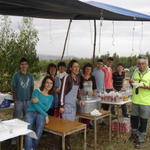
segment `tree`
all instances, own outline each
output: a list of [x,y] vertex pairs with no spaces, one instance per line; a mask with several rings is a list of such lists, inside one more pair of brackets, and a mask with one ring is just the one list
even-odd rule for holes
[[36,46],[39,39],[38,38],[38,31],[34,28],[33,23],[33,19],[31,18],[23,18],[22,23],[19,27],[19,32],[16,32],[11,29],[11,20],[6,16],[1,19],[2,21],[1,20],[0,38],[1,36],[0,45],[0,77],[1,75],[0,84],[4,86],[2,86],[0,87],[0,91],[6,91],[10,90],[10,83],[12,76],[14,73],[14,72],[18,71],[19,66],[19,60],[23,57],[27,58],[29,60],[30,66],[30,70],[31,72],[35,72],[39,71],[38,68],[38,64],[39,60],[36,53]]
[[4,17],[0,17],[1,22],[0,23],[0,28],[1,26],[0,31],[0,50],[4,50],[5,48],[6,43],[10,40],[11,40],[12,36],[11,38],[12,34],[12,31],[10,27],[11,23],[11,21],[8,16],[2,16]]

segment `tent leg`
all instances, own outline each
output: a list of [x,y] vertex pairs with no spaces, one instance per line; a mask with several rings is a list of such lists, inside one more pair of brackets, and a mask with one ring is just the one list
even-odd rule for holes
[[62,61],[65,53],[65,52],[67,41],[70,29],[72,21],[71,19],[70,19],[67,32],[64,45],[63,52],[61,58]]
[[94,39],[93,52],[93,66],[95,62],[95,56],[96,44],[96,20],[94,20]]

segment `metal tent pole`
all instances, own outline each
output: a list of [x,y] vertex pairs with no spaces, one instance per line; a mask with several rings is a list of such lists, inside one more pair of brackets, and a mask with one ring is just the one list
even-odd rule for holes
[[93,52],[93,66],[95,61],[95,56],[96,44],[96,20],[94,20],[94,39]]
[[66,36],[64,44],[63,52],[61,58],[62,61],[65,53],[65,51],[67,42],[70,29],[72,21],[71,19],[70,19],[68,27]]

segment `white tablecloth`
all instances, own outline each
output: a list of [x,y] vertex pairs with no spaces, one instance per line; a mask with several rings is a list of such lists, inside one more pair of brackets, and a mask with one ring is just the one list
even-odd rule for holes
[[35,132],[34,132],[31,130],[27,129],[27,130],[20,132],[18,132],[7,134],[4,136],[0,136],[0,142],[2,142],[6,140],[14,138],[20,136],[24,135],[28,135],[32,137],[32,138],[36,138],[36,136]]
[[114,102],[102,101],[100,102],[103,104],[118,105],[123,105],[129,103],[131,103],[131,100],[130,99],[127,101]]
[[26,122],[18,119],[10,119],[12,120],[1,121],[0,124],[0,142],[13,138],[24,135],[28,135],[34,138],[36,138],[36,136],[35,132],[34,132],[31,130],[27,129],[27,128],[29,124],[29,123]]

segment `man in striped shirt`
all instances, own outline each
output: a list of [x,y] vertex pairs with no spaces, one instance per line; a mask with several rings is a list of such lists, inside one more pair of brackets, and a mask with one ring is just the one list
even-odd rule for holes
[[[123,71],[123,69],[124,69],[122,64],[118,64],[116,68],[116,70],[113,74],[113,86],[116,91],[121,91],[123,89],[123,85],[125,77],[125,75]],[[121,107],[122,109],[122,113],[124,117],[128,117],[127,110],[127,109],[126,105],[122,105]]]

